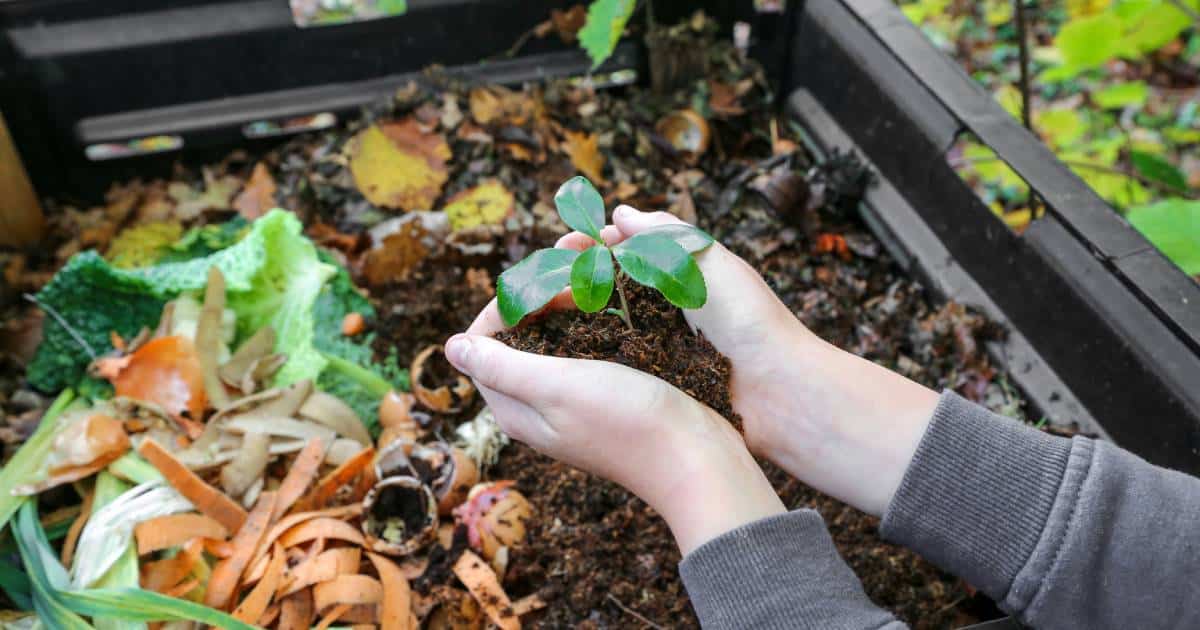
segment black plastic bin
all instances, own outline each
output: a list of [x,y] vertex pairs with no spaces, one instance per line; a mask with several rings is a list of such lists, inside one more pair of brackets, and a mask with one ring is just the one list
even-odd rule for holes
[[[809,133],[816,150],[855,149],[881,176],[864,203],[864,217],[900,262],[940,295],[980,307],[1011,330],[1008,339],[992,348],[1041,415],[1105,436],[1161,465],[1200,474],[1200,287],[1173,265],[999,107],[955,63],[934,49],[888,0],[814,0],[790,3],[786,14],[757,13],[749,1],[655,3],[661,20],[674,20],[702,7],[729,28],[737,20],[751,25],[755,53],[780,89],[781,103]],[[294,26],[286,0],[106,0],[8,0],[0,4],[0,106],[39,193],[95,198],[116,177],[163,173],[176,158],[208,160],[238,145],[253,148],[278,140],[246,137],[246,124],[325,112],[346,116],[387,95],[436,61],[451,74],[509,83],[586,73],[589,64],[582,54],[555,41],[532,41],[516,59],[498,56],[552,9],[572,4],[571,0],[410,0],[407,16],[306,30]],[[1018,237],[1008,230],[954,173],[944,155],[959,133],[972,132],[1019,173],[1045,202],[1049,212]],[[84,152],[88,145],[158,135],[177,136],[184,146],[175,153],[91,162]],[[601,72],[642,67],[644,49],[628,40]]]

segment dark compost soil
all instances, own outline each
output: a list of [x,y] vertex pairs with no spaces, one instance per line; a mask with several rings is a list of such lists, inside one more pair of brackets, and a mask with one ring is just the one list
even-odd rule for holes
[[626,281],[633,331],[618,316],[609,314],[589,315],[574,311],[556,311],[513,330],[500,333],[496,338],[517,349],[550,356],[612,361],[660,377],[737,424],[738,420],[732,409],[729,387],[730,363],[703,336],[692,333],[681,312],[653,291]]

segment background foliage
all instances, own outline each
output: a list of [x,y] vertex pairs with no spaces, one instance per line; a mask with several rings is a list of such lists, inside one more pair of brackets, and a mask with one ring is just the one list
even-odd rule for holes
[[[1025,0],[1031,58],[1033,129],[1066,164],[1185,271],[1196,277],[1200,270],[1200,0]],[[1019,119],[1022,111],[1018,41],[1013,0],[901,0],[901,9],[938,47],[960,61],[971,76],[992,93],[1004,109]],[[959,144],[950,158],[986,201],[1013,229],[1022,230],[1035,215],[1025,183],[986,147],[967,139]]]

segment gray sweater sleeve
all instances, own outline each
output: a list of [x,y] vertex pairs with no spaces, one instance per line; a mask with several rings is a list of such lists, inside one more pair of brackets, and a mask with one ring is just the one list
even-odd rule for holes
[[[1109,444],[1079,437],[1068,439],[1050,436],[984,410],[951,393],[945,393],[882,523],[884,537],[909,547],[985,592],[1027,625],[1049,628],[1200,628],[1200,480],[1154,466]],[[801,510],[755,522],[716,538],[688,555],[679,568],[704,628],[900,628],[904,626],[869,601],[852,572],[839,557],[819,516],[811,510]]]
[[1026,625],[1041,628],[1199,628],[1200,622],[1200,479],[1156,467],[1109,443],[1078,437],[1069,439],[1050,436],[972,405],[953,393],[945,393],[880,527],[885,537],[910,548],[982,590]]

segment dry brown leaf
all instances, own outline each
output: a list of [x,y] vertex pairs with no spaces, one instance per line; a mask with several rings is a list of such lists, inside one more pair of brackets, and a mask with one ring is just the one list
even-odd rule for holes
[[600,184],[604,182],[603,169],[606,160],[599,150],[598,141],[598,135],[566,130],[565,135],[564,150],[577,170],[585,175],[595,184]]
[[263,162],[258,162],[255,166],[248,182],[232,203],[234,209],[238,211],[241,216],[251,221],[258,218],[276,206],[275,195],[277,188],[275,181]]
[[405,210],[429,209],[439,196],[448,177],[446,163],[451,157],[451,151],[442,134],[425,130],[415,118],[410,117],[402,121],[376,124],[360,132],[349,142],[350,169],[357,187],[372,204],[380,207]]
[[485,224],[499,224],[515,212],[515,197],[498,179],[489,179],[481,182],[474,187],[457,193],[449,199],[444,210],[449,220],[452,230],[466,229]]
[[473,88],[469,94],[469,104],[472,116],[477,123],[485,125],[501,121],[520,126],[530,120],[537,113],[538,105],[534,98],[523,92],[516,92],[500,86]]
[[382,243],[366,252],[363,256],[362,272],[369,285],[376,286],[397,280],[403,280],[430,253],[423,241],[427,233],[419,221],[407,221],[395,232],[385,237]]

